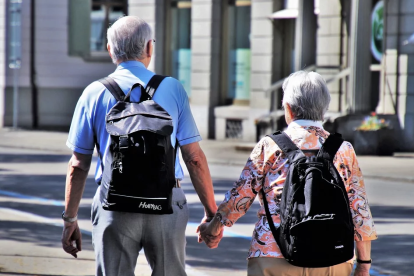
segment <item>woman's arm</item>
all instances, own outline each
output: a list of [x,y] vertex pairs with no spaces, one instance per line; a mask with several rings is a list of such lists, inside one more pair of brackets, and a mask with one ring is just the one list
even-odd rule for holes
[[267,167],[270,162],[267,162],[270,155],[274,156],[273,148],[269,149],[268,138],[264,138],[254,148],[240,176],[239,180],[235,182],[232,189],[225,194],[225,198],[218,208],[217,212],[211,222],[201,224],[199,227],[198,232],[200,232],[200,240],[205,242],[211,248],[216,248],[223,234],[224,225],[230,227],[241,217],[246,213],[262,188],[262,184],[268,168]]

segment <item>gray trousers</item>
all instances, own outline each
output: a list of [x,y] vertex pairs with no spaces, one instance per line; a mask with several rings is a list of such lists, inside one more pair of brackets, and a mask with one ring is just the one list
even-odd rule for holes
[[152,270],[152,276],[186,276],[185,267],[185,250],[186,242],[185,231],[189,215],[188,207],[184,193],[181,188],[173,188],[173,214],[167,215],[156,215],[132,213],[107,211],[102,208],[99,199],[99,187],[93,201],[91,216],[93,227],[92,240],[94,248],[96,260],[96,276],[133,276],[139,253],[143,247],[146,258]]

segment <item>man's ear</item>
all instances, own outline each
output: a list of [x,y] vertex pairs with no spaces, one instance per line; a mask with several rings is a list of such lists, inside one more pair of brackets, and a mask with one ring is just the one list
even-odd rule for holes
[[110,49],[111,49],[109,43],[107,43],[107,50],[109,54],[109,55],[111,58],[112,60],[112,57]]
[[151,57],[153,53],[153,40],[149,40],[151,41],[148,41],[147,52],[147,57]]

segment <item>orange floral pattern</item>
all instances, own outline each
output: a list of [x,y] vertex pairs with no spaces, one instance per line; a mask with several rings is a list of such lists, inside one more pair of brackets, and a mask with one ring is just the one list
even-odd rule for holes
[[[233,188],[225,194],[225,199],[219,206],[218,211],[223,225],[230,227],[242,216],[247,212],[258,194],[261,206],[257,214],[259,219],[255,225],[248,257],[269,257],[284,258],[270,230],[266,217],[260,190],[264,189],[275,226],[280,224],[279,210],[281,196],[289,165],[286,158],[281,150],[270,137],[264,137],[254,148],[241,174],[239,180],[235,182]],[[355,228],[355,241],[376,239],[377,235],[368,202],[363,178],[354,150],[351,144],[345,141],[341,146],[334,159],[334,164],[344,182],[348,195]],[[298,120],[291,123],[285,132],[300,149],[305,150],[319,149],[329,135],[323,128],[321,123],[304,120]]]

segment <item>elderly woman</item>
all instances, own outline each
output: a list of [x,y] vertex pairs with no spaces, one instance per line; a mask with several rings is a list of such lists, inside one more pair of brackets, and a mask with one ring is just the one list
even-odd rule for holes
[[[240,179],[236,181],[232,189],[226,193],[225,198],[211,222],[199,225],[200,237],[211,248],[216,247],[222,236],[222,230],[224,226],[231,227],[249,208],[258,194],[261,206],[258,212],[259,219],[255,225],[248,257],[248,276],[309,275],[325,275],[345,276],[351,275],[354,259],[331,267],[309,268],[294,266],[289,263],[283,258],[281,251],[272,234],[266,216],[261,193],[262,188],[266,193],[269,206],[276,228],[280,222],[279,209],[280,200],[289,165],[284,153],[270,137],[265,137],[258,142],[251,154],[241,174]],[[330,103],[330,96],[325,81],[318,73],[300,71],[290,75],[285,81],[283,85],[284,96],[282,101],[285,112],[285,117],[288,127],[285,132],[298,148],[305,150],[318,150],[330,134],[323,129],[322,121]],[[352,145],[345,141],[341,145],[334,158],[334,164],[344,183],[348,194],[355,233],[356,249],[358,261],[354,276],[369,276],[370,262],[371,241],[377,238],[367,199],[364,182]]]

